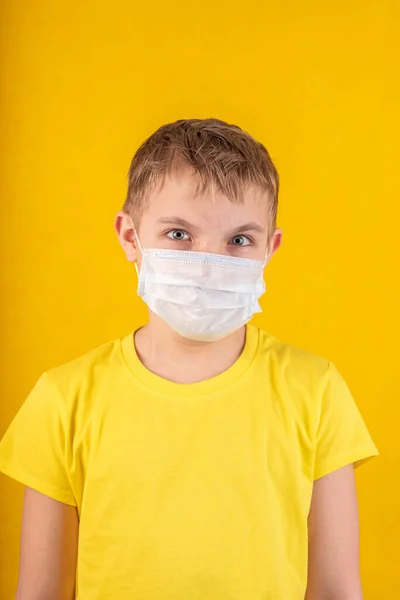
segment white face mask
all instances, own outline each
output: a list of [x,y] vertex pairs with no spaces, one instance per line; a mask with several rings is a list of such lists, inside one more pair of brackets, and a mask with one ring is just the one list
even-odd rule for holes
[[148,306],[150,310],[159,316],[174,330],[184,338],[199,341],[215,341],[225,337],[247,323],[255,313],[262,312],[258,301],[265,291],[263,275],[265,261],[200,252],[160,249],[142,249],[136,235],[143,256],[139,275],[138,294]]

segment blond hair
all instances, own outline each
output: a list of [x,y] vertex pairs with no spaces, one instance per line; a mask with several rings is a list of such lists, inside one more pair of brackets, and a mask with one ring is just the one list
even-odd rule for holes
[[135,216],[136,222],[140,219],[146,200],[150,192],[163,184],[165,177],[186,167],[192,168],[198,177],[197,193],[202,193],[210,189],[216,189],[225,195],[233,202],[238,203],[243,201],[245,189],[250,186],[256,186],[267,193],[270,204],[271,226],[275,228],[277,212],[279,184],[278,173],[266,148],[249,134],[238,127],[217,119],[198,119],[181,120],[161,126],[139,147],[130,164],[128,190],[123,210]]

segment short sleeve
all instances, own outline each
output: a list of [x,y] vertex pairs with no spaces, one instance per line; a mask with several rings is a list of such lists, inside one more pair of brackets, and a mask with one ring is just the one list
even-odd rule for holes
[[45,373],[38,381],[12,422],[0,444],[0,471],[23,484],[49,497],[66,504],[75,506],[76,502],[71,487],[66,466],[66,459],[68,436],[65,414],[65,408],[56,386],[49,381],[48,377]]
[[378,454],[364,421],[346,383],[334,365],[330,364],[326,377],[322,397],[320,418],[317,436],[314,472],[314,478],[318,479],[340,468],[353,463],[357,467],[364,461]]

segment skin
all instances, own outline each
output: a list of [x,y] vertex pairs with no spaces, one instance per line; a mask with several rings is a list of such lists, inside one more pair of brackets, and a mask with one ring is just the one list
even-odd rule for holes
[[[280,230],[271,231],[269,220],[269,200],[255,189],[248,189],[243,204],[233,204],[225,197],[217,192],[195,197],[195,179],[188,171],[167,179],[162,189],[152,194],[136,227],[143,248],[175,248],[262,259],[268,254],[269,260],[280,246],[282,235]],[[353,466],[349,465],[316,481],[314,485],[309,520],[309,564],[308,587],[305,600],[362,600],[359,570],[359,532],[357,503]],[[78,520],[76,509],[62,504],[27,488],[25,497],[21,544],[21,560],[17,600],[73,600],[74,596],[78,531]],[[135,342],[139,357],[149,370],[167,379],[182,383],[196,382],[212,377],[228,369],[240,355],[245,341],[245,328],[241,329],[225,339],[212,343],[201,343],[182,339],[155,315],[150,313],[148,324],[136,333]],[[120,211],[115,219],[115,229],[128,260],[140,266],[141,251],[130,216]]]
[[309,561],[308,584],[306,600],[363,600],[360,577],[359,553],[359,525],[357,499],[353,464],[349,465],[330,474],[314,482],[312,501],[308,522],[309,534]]
[[22,526],[19,576],[16,600],[72,600],[75,596],[75,579],[78,538],[78,518],[76,508],[58,502],[27,487],[25,493]]

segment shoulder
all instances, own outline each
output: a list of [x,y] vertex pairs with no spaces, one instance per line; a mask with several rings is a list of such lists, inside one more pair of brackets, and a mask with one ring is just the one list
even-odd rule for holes
[[121,348],[122,338],[117,338],[102,345],[66,363],[50,369],[41,376],[47,381],[47,385],[57,392],[65,400],[72,397],[92,394],[99,386],[103,386],[105,382],[119,378],[126,368]]
[[258,368],[258,380],[263,379],[271,397],[280,405],[285,406],[287,411],[294,411],[302,421],[311,419],[313,427],[317,425],[327,398],[333,397],[333,400],[336,404],[338,393],[343,396],[342,391],[346,386],[341,376],[334,365],[328,360],[323,357],[280,340],[260,329],[259,331]]
[[258,373],[258,378],[264,378],[272,394],[287,406],[299,412],[303,417],[313,415],[317,424],[324,418],[328,428],[333,425],[335,421],[341,422],[347,418],[349,423],[359,421],[358,409],[346,381],[333,363],[317,355],[283,342],[260,329],[258,355],[260,362]]
[[258,355],[266,368],[277,377],[283,380],[289,385],[303,385],[308,388],[326,384],[330,374],[335,368],[330,361],[318,355],[280,340],[263,330],[259,328],[259,344]]

